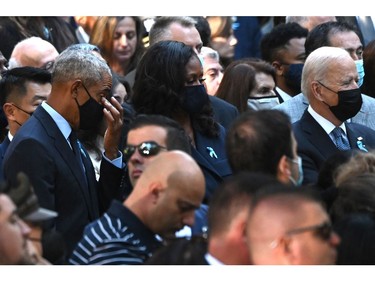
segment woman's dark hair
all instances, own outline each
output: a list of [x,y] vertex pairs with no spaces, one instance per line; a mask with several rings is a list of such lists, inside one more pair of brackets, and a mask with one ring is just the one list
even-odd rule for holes
[[[151,46],[146,52],[140,61],[137,68],[133,90],[132,102],[135,110],[138,114],[160,114],[174,119],[184,110],[181,106],[181,94],[185,87],[186,71],[186,66],[192,57],[199,59],[197,55],[191,47],[181,42],[173,41],[161,41]],[[214,137],[218,136],[219,128],[213,117],[213,111],[210,103],[204,106],[200,113],[192,115],[191,116],[194,127],[203,134],[210,137]]]

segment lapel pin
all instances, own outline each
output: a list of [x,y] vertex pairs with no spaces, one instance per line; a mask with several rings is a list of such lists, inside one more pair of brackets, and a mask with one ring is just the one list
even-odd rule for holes
[[218,158],[213,148],[211,147],[206,147],[208,151],[211,158],[216,158],[217,159]]
[[363,145],[363,139],[362,137],[358,137],[357,140],[357,146],[361,151],[368,152],[367,148],[366,150],[364,143]]

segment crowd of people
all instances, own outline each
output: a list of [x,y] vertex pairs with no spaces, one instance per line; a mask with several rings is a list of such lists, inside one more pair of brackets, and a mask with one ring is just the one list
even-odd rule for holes
[[375,38],[365,39],[357,25],[337,17],[286,17],[277,22],[273,17],[183,16],[165,16],[150,18],[132,16],[72,17],[0,17],[0,117],[1,133],[0,156],[0,265],[37,265],[375,265],[375,249],[372,242],[375,235],[375,90],[373,85]]

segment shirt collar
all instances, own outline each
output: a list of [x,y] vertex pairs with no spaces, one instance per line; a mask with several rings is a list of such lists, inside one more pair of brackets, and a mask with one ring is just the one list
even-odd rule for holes
[[69,136],[72,130],[71,126],[70,125],[65,118],[61,115],[54,109],[45,101],[43,101],[41,105],[44,108],[54,121],[66,139],[68,139]]
[[[320,115],[309,105],[308,107],[308,111],[311,115],[322,128],[324,129],[327,134],[330,134],[332,131],[336,126],[332,123]],[[342,128],[346,135],[346,129],[345,122],[344,122],[338,127]]]

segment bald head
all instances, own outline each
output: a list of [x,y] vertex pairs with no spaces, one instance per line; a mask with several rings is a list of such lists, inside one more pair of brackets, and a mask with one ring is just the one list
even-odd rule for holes
[[19,42],[14,48],[9,61],[9,68],[29,66],[40,68],[45,68],[52,63],[59,54],[55,47],[49,42],[38,37],[30,37]]
[[133,190],[127,199],[125,200],[124,205],[137,215],[140,220],[155,233],[159,234],[163,237],[170,237],[174,236],[175,232],[181,229],[186,225],[191,226],[194,224],[194,212],[200,205],[203,199],[205,192],[205,181],[204,176],[200,168],[192,157],[183,151],[173,150],[158,154],[148,165],[138,180]]
[[204,193],[204,188],[205,182],[203,174],[200,168],[192,157],[186,153],[178,150],[172,150],[161,154],[154,158],[154,160],[148,165],[134,188],[136,190],[140,190],[146,187],[151,182],[157,181],[162,182],[165,188],[183,189],[185,184],[191,186],[191,190],[196,189],[200,193]]

